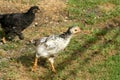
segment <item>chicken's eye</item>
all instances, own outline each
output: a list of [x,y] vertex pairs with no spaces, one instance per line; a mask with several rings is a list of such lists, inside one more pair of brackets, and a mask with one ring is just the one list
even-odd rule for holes
[[74,30],[77,31],[77,29]]

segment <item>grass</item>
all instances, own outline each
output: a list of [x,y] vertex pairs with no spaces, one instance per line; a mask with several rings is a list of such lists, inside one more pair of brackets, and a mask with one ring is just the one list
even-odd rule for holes
[[119,61],[120,61],[119,57],[120,59],[120,55],[118,54],[115,55],[107,58],[108,59],[100,64],[97,64],[93,65],[88,68],[89,69],[89,73],[94,75],[92,76],[94,79],[103,80],[119,80],[120,76],[119,71],[120,71],[119,67],[120,67]]
[[[60,54],[55,60],[55,66],[57,70],[57,74],[53,74],[51,71],[50,65],[48,61],[44,64],[40,61],[39,60],[39,65],[36,72],[32,72],[31,69],[34,59],[35,51],[35,47],[31,44],[29,44],[27,40],[39,36],[36,34],[40,34],[40,36],[45,36],[53,33],[51,32],[51,27],[34,27],[34,29],[27,29],[24,34],[28,39],[21,41],[11,41],[6,44],[1,44],[0,47],[0,80],[119,80],[120,76],[120,68],[119,70],[120,64],[120,46],[120,32],[119,34],[120,28],[120,18],[119,20],[120,14],[119,16],[120,8],[120,1],[118,0],[101,0],[103,1],[97,0],[68,0],[67,5],[67,10],[69,13],[68,17],[70,21],[71,20],[72,20],[74,25],[79,25],[83,32],[77,35],[73,38],[68,46],[64,51],[60,52]],[[66,27],[54,27],[55,29],[54,33],[58,33],[64,31],[68,26]],[[72,25],[72,23],[67,23],[64,25]],[[38,33],[33,31],[38,30]],[[84,33],[84,31],[86,31],[89,33]],[[3,32],[0,32],[0,37],[2,33]],[[41,33],[39,33],[39,28],[40,30]],[[107,7],[106,9],[106,4],[108,5]]]
[[[78,21],[81,20],[79,21],[84,20],[85,22],[85,23],[89,24],[93,24],[103,21],[107,19],[109,19],[113,17],[118,16],[120,11],[120,5],[119,7],[120,2],[119,1],[109,0],[101,0],[103,1],[98,0],[94,1],[96,0],[88,0],[90,1],[84,0],[85,1],[81,0],[73,1],[75,0],[69,0],[68,4],[69,4],[68,10],[69,12],[69,18],[74,19],[78,19]],[[114,7],[115,5],[115,9]],[[104,5],[105,4],[107,5]]]

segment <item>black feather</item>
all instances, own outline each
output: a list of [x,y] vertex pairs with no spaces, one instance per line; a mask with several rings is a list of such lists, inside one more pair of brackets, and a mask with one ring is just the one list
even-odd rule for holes
[[67,31],[59,35],[61,38],[65,38],[64,39],[69,37],[72,33],[71,34],[70,29],[73,27],[69,27]]

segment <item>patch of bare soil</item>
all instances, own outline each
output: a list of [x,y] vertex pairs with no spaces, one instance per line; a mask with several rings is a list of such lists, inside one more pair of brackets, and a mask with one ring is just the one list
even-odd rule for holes
[[[117,17],[112,18],[105,21],[105,22],[100,23],[93,25],[97,28],[110,28],[119,27],[120,25],[120,17],[117,16]],[[88,26],[89,26],[89,25],[88,24]]]
[[101,10],[107,12],[113,10],[114,10],[115,5],[111,3],[107,2],[108,3],[102,3],[99,5],[98,6]]
[[[65,10],[66,9],[66,5],[65,2],[64,2],[61,0],[49,0],[49,3],[48,0],[43,0],[45,1],[41,1],[39,4],[40,8],[43,9],[43,16],[46,17],[46,23],[48,18],[49,19],[53,21],[59,21],[64,19],[65,15],[64,9]],[[48,20],[48,22],[49,22],[49,21]]]

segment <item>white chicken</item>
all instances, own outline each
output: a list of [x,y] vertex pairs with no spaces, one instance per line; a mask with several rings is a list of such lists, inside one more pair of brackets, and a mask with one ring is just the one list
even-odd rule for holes
[[37,66],[38,59],[39,57],[43,57],[48,59],[51,65],[53,73],[54,72],[56,72],[54,65],[54,58],[58,53],[59,52],[64,49],[65,49],[66,46],[67,48],[68,42],[69,44],[71,37],[72,39],[72,35],[80,32],[80,28],[77,26],[72,26],[74,27],[69,27],[69,29],[65,32],[59,35],[53,35],[46,37],[42,37],[44,38],[39,39],[36,41],[37,45],[36,52],[37,50],[34,64],[32,68],[32,71],[36,71],[35,70]]

